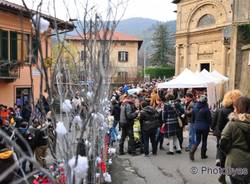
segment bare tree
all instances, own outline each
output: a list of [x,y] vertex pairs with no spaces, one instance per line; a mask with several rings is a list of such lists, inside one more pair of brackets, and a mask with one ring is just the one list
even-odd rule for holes
[[[57,39],[58,43],[53,56],[53,61],[49,68],[43,55],[43,50],[41,44],[41,33],[40,22],[42,17],[41,8],[44,2],[41,0],[35,11],[28,8],[25,1],[26,0],[22,0],[23,4],[30,15],[32,22],[34,35],[37,41],[38,58],[36,65],[41,75],[40,86],[40,99],[45,89],[48,94],[48,100],[52,118],[52,122],[47,122],[46,127],[49,140],[50,155],[52,156],[51,163],[56,163],[59,159],[64,161],[64,167],[67,179],[67,183],[97,183],[104,179],[97,179],[96,173],[103,174],[100,168],[97,167],[96,162],[97,157],[101,157],[105,160],[108,156],[105,147],[105,137],[108,129],[107,120],[109,101],[108,102],[109,82],[108,78],[110,71],[110,46],[112,43],[112,37],[116,27],[124,13],[128,2],[127,0],[118,0],[114,3],[112,0],[107,0],[107,14],[104,16],[99,13],[95,6],[90,6],[88,0],[83,4],[74,0],[78,16],[77,29],[78,35],[84,45],[84,57],[82,63],[65,41],[66,34],[61,34],[57,25],[55,0],[52,0],[49,4],[53,6],[54,12],[53,33],[45,32],[47,39],[54,35]],[[9,136],[0,131],[0,135],[3,136],[6,142],[11,145],[20,157],[19,162],[27,160],[35,164],[36,168],[34,172],[42,171],[50,177],[53,182],[57,182],[49,174],[47,170],[43,168],[36,162],[30,149],[30,156],[28,156],[13,142]],[[85,157],[88,162],[88,170],[82,179],[74,168],[79,164],[78,161],[81,157]],[[66,134],[62,134],[58,129],[59,124],[66,127]],[[27,179],[33,172],[17,181],[28,183]],[[84,150],[80,152],[78,148],[84,140]],[[70,101],[71,107],[65,111],[65,104]],[[57,112],[55,104],[59,101],[60,105],[59,113]],[[73,158],[75,158],[73,168],[68,163]],[[65,8],[69,18],[72,20],[69,9]],[[32,79],[32,66],[30,66],[30,76]],[[73,102],[77,94],[78,103]],[[16,165],[5,172],[11,172]],[[66,59],[65,52],[69,56]],[[43,106],[42,108],[43,114],[45,114]],[[29,147],[27,142],[25,146]],[[66,2],[64,2],[66,8]]]

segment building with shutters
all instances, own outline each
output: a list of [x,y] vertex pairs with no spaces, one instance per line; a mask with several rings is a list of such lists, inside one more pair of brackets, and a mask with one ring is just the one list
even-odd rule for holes
[[[35,39],[30,16],[36,12],[32,11],[28,11],[22,6],[4,0],[0,0],[0,5],[0,74],[0,103],[9,106],[13,106],[14,104],[23,105],[25,101],[30,101],[32,92],[34,96],[34,100],[38,100],[40,93],[40,89],[41,75],[34,63],[38,63],[38,56],[37,51],[34,47]],[[41,34],[41,41],[43,57],[45,59],[51,57],[51,45],[50,32],[55,26],[55,21],[59,30],[72,30],[74,26],[61,20],[42,14],[41,16],[49,22],[49,29]],[[33,77],[34,84],[31,88],[31,74]],[[30,65],[32,66],[30,71]]]
[[[110,71],[109,75],[109,79],[112,84],[118,84],[138,82],[138,53],[143,41],[133,36],[118,32],[113,32],[112,35],[109,53],[109,58],[110,64],[109,71]],[[86,51],[84,51],[84,36],[67,36],[66,39],[69,48],[71,48],[71,51],[76,51],[73,53],[76,57],[75,61],[84,62],[84,56]],[[99,42],[104,41],[105,30],[104,32],[103,30],[98,33],[99,39],[96,40]]]

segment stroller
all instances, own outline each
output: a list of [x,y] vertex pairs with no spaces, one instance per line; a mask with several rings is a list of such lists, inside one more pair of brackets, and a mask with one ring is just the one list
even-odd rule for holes
[[139,119],[135,119],[133,127],[134,139],[134,143],[136,151],[138,149],[140,149],[140,152],[143,153],[143,148],[142,135],[140,123]]

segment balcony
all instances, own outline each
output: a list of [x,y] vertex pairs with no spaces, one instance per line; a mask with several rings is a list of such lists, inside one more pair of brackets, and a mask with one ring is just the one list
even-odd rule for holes
[[15,61],[10,61],[12,62],[8,61],[4,60],[5,61],[1,60],[0,63],[0,79],[8,82],[11,82],[15,80],[20,77],[20,64]]

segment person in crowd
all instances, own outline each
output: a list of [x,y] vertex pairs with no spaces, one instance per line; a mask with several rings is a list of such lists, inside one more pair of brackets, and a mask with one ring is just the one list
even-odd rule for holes
[[[7,145],[2,137],[0,137],[0,175],[2,176],[3,172],[4,174],[6,170],[11,167],[15,164],[15,160],[13,155],[13,151]],[[15,174],[16,172],[14,167],[4,178],[0,180],[0,183],[6,184],[11,183],[15,180]]]
[[45,158],[47,154],[48,142],[48,136],[46,134],[46,128],[45,123],[40,122],[40,120],[36,119],[34,119],[33,122],[33,127],[35,128],[34,137],[35,153],[36,159],[41,166],[45,168],[46,168],[46,162]]
[[192,120],[193,108],[194,104],[193,97],[192,93],[186,93],[185,98],[185,118],[188,125],[189,135],[189,141],[188,145],[185,150],[188,151],[190,151],[192,147],[192,146],[195,142],[195,134],[196,136],[195,132],[194,123]]
[[1,104],[0,107],[0,115],[2,120],[2,124],[5,125],[6,121],[9,116],[9,112],[7,108],[7,106]]
[[15,109],[15,117],[18,118],[22,118],[21,115],[21,106],[16,106]]
[[149,104],[147,101],[143,101],[142,104],[142,109],[140,112],[139,116],[141,121],[144,140],[144,152],[145,156],[149,156],[149,138],[151,142],[153,155],[156,155],[157,153],[156,134],[157,128],[160,127],[160,122],[161,114],[157,112],[157,110],[151,106]]
[[119,123],[120,119],[120,106],[118,102],[116,97],[113,96],[111,100],[111,115],[114,116],[114,120],[113,127],[116,128],[116,127]]
[[[34,148],[34,145],[35,147],[33,140],[34,142],[34,135],[33,135],[28,131],[29,127],[28,123],[23,121],[18,128],[18,133],[16,135],[16,142],[20,147],[24,153],[28,156],[32,156]],[[22,163],[22,169],[25,174],[26,172],[26,161],[25,159]],[[33,169],[31,166],[30,169],[31,172]],[[20,174],[22,175],[22,171]],[[31,165],[32,165],[31,163],[30,167]]]
[[124,143],[127,136],[129,137],[128,148],[128,153],[134,155],[136,154],[135,151],[134,139],[133,130],[134,119],[138,116],[139,110],[136,110],[135,108],[133,96],[129,95],[130,96],[125,97],[121,105],[120,118],[120,124],[122,131],[121,137],[119,145],[119,151],[120,155],[126,154],[124,152]]
[[152,91],[152,92],[150,96],[150,105],[155,108],[157,105],[157,100],[161,99],[160,98],[157,92],[157,90],[155,87]]
[[45,111],[46,115],[50,110],[49,104],[45,96],[43,95],[42,94],[41,102]]
[[234,171],[238,170],[239,172],[230,175],[230,179],[232,184],[249,184],[250,182],[250,133],[249,135],[250,129],[250,98],[246,97],[239,97],[234,103],[234,112],[229,115],[229,121],[226,125],[224,129],[222,130],[220,144],[220,148],[226,155],[225,168],[234,169]]
[[[161,127],[160,126],[157,130],[156,139],[157,149],[159,144],[159,149],[161,150],[165,150],[164,146],[163,148],[164,136],[166,132],[161,131]],[[162,100],[160,99],[157,100],[157,105],[155,109],[156,109],[159,114],[161,114],[160,118],[161,124],[161,126],[163,126],[162,111],[162,110],[164,106],[164,104]]]
[[21,115],[24,121],[29,122],[30,120],[31,115],[32,111],[31,105],[30,105],[28,101],[25,101],[24,105],[21,112]]
[[[224,169],[226,156],[219,148],[219,142],[221,137],[221,133],[229,120],[228,117],[229,114],[233,112],[234,108],[233,109],[233,104],[238,98],[242,96],[242,93],[238,90],[230,90],[232,91],[228,91],[224,96],[222,103],[222,108],[218,109],[217,121],[214,126],[214,135],[215,135],[217,139],[217,143],[216,162],[216,166],[218,166]],[[219,180],[220,183],[226,183],[225,175],[220,175]]]
[[177,113],[182,111],[180,106],[178,105],[180,104],[176,104],[174,100],[175,99],[173,94],[172,93],[168,93],[165,98],[166,100],[163,111],[163,123],[165,123],[166,128],[166,132],[165,136],[169,139],[169,150],[167,153],[167,154],[172,155],[174,154],[174,145],[176,148],[176,153],[177,153],[181,154],[181,150],[180,143],[177,136],[178,131],[181,131],[181,129],[178,122],[177,116],[180,115]]
[[181,99],[179,99],[177,98],[174,102],[176,107],[177,106],[180,108],[176,109],[175,110],[175,111],[178,117],[178,122],[180,129],[181,130],[177,132],[177,138],[178,138],[181,149],[182,149],[183,140],[184,140],[183,134],[184,128],[186,125],[187,124],[184,117],[185,117],[184,110],[184,103],[182,103]]
[[207,151],[207,140],[210,128],[211,122],[211,115],[210,111],[208,107],[207,98],[205,95],[201,95],[198,100],[198,101],[194,107],[193,110],[193,120],[192,120],[194,123],[196,135],[196,139],[195,144],[193,144],[191,149],[189,153],[190,159],[190,160],[194,161],[194,155],[200,143],[202,142],[201,153],[201,157],[202,159],[206,159],[207,157],[206,153]]

